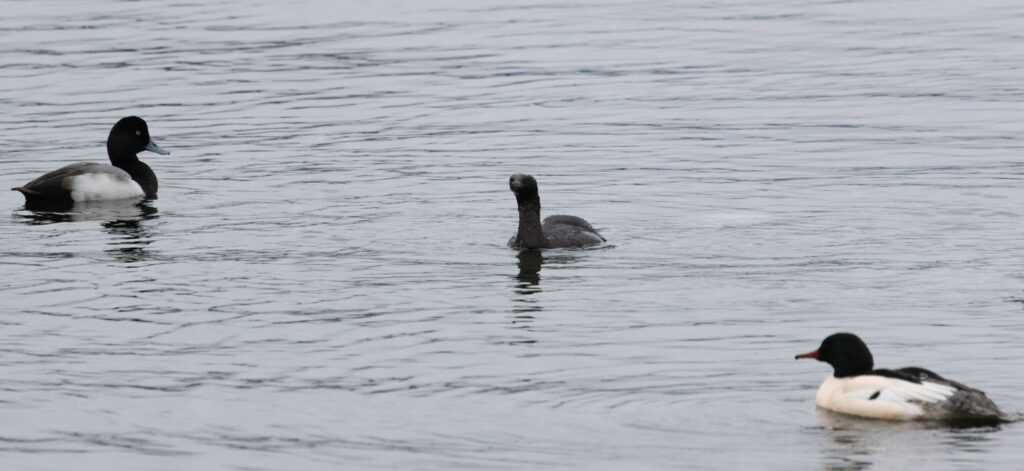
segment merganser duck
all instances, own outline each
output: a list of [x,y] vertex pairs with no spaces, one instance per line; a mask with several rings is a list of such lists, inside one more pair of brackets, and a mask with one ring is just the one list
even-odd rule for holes
[[156,176],[149,166],[139,160],[136,154],[145,150],[164,155],[170,154],[151,139],[146,122],[140,118],[132,116],[119,120],[112,128],[107,140],[107,154],[112,165],[85,162],[71,164],[45,174],[20,187],[11,188],[25,195],[27,205],[37,204],[71,204],[82,201],[111,200],[142,197],[155,198],[158,186]]
[[956,420],[1001,421],[1004,416],[998,407],[981,391],[944,378],[933,372],[922,368],[910,367],[893,370],[873,368],[873,356],[860,338],[851,333],[836,333],[826,338],[817,350],[796,356],[795,359],[810,358],[829,363],[835,372],[823,382],[816,394],[816,404],[822,408],[855,416],[891,420]]
[[510,247],[528,249],[581,247],[600,244],[606,241],[587,221],[579,217],[566,215],[552,215],[541,221],[540,214],[541,207],[536,179],[532,175],[514,174],[509,179],[510,190],[516,195],[519,214],[519,225],[516,235],[507,242]]

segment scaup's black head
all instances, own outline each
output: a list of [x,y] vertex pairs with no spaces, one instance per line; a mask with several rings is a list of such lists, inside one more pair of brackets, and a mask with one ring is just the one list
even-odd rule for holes
[[117,122],[111,130],[107,140],[108,154],[116,166],[120,160],[132,160],[140,152],[146,150],[163,155],[171,154],[157,145],[151,138],[147,124],[143,119],[135,116],[123,118]]
[[870,373],[873,368],[873,358],[868,348],[860,338],[850,333],[836,333],[826,338],[817,350],[796,356],[797,359],[806,358],[811,358],[828,363],[834,368],[834,377],[847,377]]
[[137,154],[146,150],[167,156],[170,152],[163,149],[156,144],[151,137],[146,122],[140,117],[132,116],[120,119],[110,131],[107,142],[108,155],[112,164],[128,172],[141,187],[145,193],[147,198],[156,198],[158,184],[156,176],[150,167],[138,159]]
[[529,203],[539,205],[539,198],[537,181],[533,176],[524,174],[517,174],[511,176],[509,182],[510,189],[515,195],[520,206]]

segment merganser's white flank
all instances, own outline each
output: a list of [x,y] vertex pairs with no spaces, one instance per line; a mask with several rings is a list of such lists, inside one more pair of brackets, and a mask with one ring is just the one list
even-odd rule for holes
[[855,334],[837,333],[826,338],[817,350],[796,356],[797,359],[810,358],[829,363],[834,369],[834,373],[826,379],[817,391],[816,402],[819,407],[834,411],[863,417],[892,420],[934,419],[943,420],[971,420],[1000,421],[1003,417],[1002,412],[983,392],[944,378],[924,368],[910,367],[893,370],[873,369],[873,357],[865,344]]

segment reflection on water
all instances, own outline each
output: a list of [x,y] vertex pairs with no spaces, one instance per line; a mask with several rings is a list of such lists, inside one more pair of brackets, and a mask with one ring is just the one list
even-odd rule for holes
[[[984,449],[983,445],[992,439],[992,433],[1001,430],[1000,425],[983,425],[958,422],[922,421],[889,421],[861,418],[817,408],[818,422],[823,430],[822,453],[830,460],[826,469],[843,470],[871,469],[880,462],[891,463],[902,463],[899,467],[905,469],[919,469],[921,454],[908,440],[921,437],[941,436],[950,452],[976,452]],[[917,431],[917,435],[907,435],[912,431]]]
[[22,222],[30,224],[44,224],[68,222],[101,221],[113,222],[130,221],[142,221],[155,218],[157,210],[148,200],[142,201],[127,199],[121,200],[78,202],[68,205],[30,205],[26,204],[23,210],[15,214]]
[[526,295],[533,294],[540,291],[539,285],[540,281],[540,272],[544,259],[543,255],[541,250],[528,250],[521,250],[517,255],[519,271],[515,278],[521,282],[517,284],[517,293]]
[[515,299],[516,305],[513,310],[512,324],[530,324],[534,319],[534,314],[543,310],[539,300],[535,295],[541,292],[540,281],[540,271],[544,261],[542,250],[532,250],[528,249],[519,251],[517,257],[519,270],[515,278],[517,282],[514,290],[517,295]]
[[516,281],[514,291],[518,295],[515,299],[517,304],[513,311],[515,314],[514,323],[529,322],[535,318],[531,314],[543,310],[540,299],[536,296],[542,292],[540,271],[544,265],[565,266],[571,265],[577,262],[582,255],[590,251],[573,249],[563,250],[559,249],[553,250],[528,249],[519,251],[516,256],[518,272],[514,277]]
[[105,232],[113,236],[108,243],[112,248],[103,251],[113,256],[116,260],[127,263],[141,261],[148,257],[147,247],[153,240],[145,222],[157,218],[157,210],[149,200],[141,201],[133,200],[101,201],[80,202],[69,205],[26,205],[24,209],[15,214],[17,220],[30,225],[98,221]]
[[101,226],[113,237],[109,244],[114,247],[104,252],[112,255],[119,261],[128,263],[141,261],[148,258],[149,254],[146,249],[153,241],[148,227],[144,222],[157,217],[155,208],[147,207],[153,212],[145,212],[141,218],[129,219],[120,219],[103,222]]
[[519,271],[515,277],[518,282],[516,288],[516,293],[527,295],[535,294],[541,291],[540,284],[541,278],[540,273],[542,266],[546,264],[560,266],[571,265],[579,261],[582,254],[589,252],[593,250],[584,250],[571,249],[548,251],[546,255],[544,250],[522,250],[517,255],[517,264]]
[[875,430],[882,424],[900,430],[936,429],[955,430],[980,429],[992,429],[997,430],[1005,423],[1010,423],[1010,421],[996,422],[990,419],[979,420],[911,421],[883,421],[865,418],[839,413],[825,409],[817,408],[819,426],[835,430]]

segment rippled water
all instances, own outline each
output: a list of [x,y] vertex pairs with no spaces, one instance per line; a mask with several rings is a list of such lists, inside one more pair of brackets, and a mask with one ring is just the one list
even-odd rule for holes
[[[814,410],[813,394],[829,367],[791,359],[839,329],[857,332],[872,346],[879,367],[923,365],[984,390],[1007,411],[1024,411],[1023,139],[1024,6],[1017,2],[572,2],[357,2],[252,0],[227,3],[0,1],[0,186],[12,187],[68,162],[104,160],[103,140],[117,118],[137,113],[170,156],[143,154],[162,182],[158,201],[83,205],[67,213],[29,212],[16,192],[1,197],[0,466],[4,469],[226,469],[449,468],[1011,469],[1024,460],[1022,425],[970,429],[851,420]],[[546,214],[571,213],[590,219],[612,243],[606,248],[519,253],[504,246],[517,221],[507,178],[516,171],[537,175]]]

